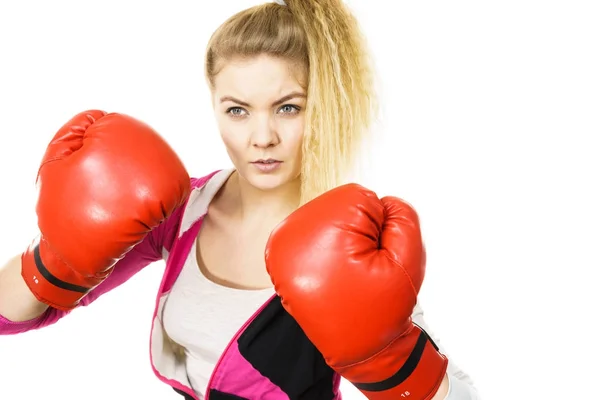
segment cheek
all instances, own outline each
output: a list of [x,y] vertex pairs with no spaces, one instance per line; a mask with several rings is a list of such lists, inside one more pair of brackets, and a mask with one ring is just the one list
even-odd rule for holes
[[222,118],[217,120],[218,128],[223,143],[230,157],[234,158],[238,158],[242,153],[245,146],[246,138],[243,132],[240,131],[239,125],[234,124],[224,118]]
[[301,150],[304,133],[304,122],[303,118],[298,118],[286,122],[283,131],[285,133],[285,137],[283,138],[283,142],[286,143],[286,147],[288,152],[294,155],[298,155]]

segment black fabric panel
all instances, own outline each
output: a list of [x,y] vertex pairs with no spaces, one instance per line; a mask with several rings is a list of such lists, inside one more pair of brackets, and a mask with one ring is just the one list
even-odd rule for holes
[[226,393],[213,389],[210,390],[210,394],[209,396],[210,400],[251,400],[242,397]]
[[247,328],[245,332],[238,338],[238,347],[243,357],[258,371],[285,392],[291,400],[331,400],[333,396],[333,383],[334,371],[326,364],[322,355],[308,339],[302,329],[283,307],[280,299],[277,295]]
[[193,397],[192,397],[186,393],[176,388],[173,388],[175,392],[176,392],[184,397],[185,400],[194,400]]

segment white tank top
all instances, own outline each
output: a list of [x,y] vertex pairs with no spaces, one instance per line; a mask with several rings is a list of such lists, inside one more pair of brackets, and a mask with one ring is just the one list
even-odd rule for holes
[[163,320],[165,332],[173,341],[184,349],[187,374],[192,387],[200,399],[202,399],[212,372],[221,355],[232,338],[246,321],[275,293],[273,288],[258,290],[245,290],[226,287],[210,281],[200,270],[196,257],[196,244],[194,244],[181,272],[173,286],[164,307]]

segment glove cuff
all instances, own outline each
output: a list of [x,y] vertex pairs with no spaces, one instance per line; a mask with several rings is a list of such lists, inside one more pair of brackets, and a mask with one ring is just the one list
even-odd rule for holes
[[22,254],[21,258],[22,264],[21,274],[26,284],[37,300],[59,310],[69,311],[77,307],[82,298],[86,296],[92,288],[99,283],[84,279],[77,274],[54,254],[42,236],[34,240]]
[[[447,369],[448,359],[439,352],[439,348],[426,332],[415,324],[412,329],[406,334],[400,337],[383,351],[363,364],[361,376],[381,379],[369,379],[366,383],[364,379],[360,383],[353,379],[345,378],[352,382],[369,400],[383,400],[409,398],[421,400],[429,400],[434,397],[443,381]],[[386,374],[383,380],[381,375],[382,371]],[[356,365],[351,368],[356,371]]]

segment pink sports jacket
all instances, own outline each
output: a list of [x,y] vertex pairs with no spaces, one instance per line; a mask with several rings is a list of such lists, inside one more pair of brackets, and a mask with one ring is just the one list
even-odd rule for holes
[[[283,309],[280,298],[274,295],[243,325],[230,341],[217,364],[205,392],[206,400],[246,400],[259,398],[265,400],[341,400],[340,383],[341,377],[326,364],[322,355],[308,339],[296,321]],[[184,363],[178,359],[164,333],[162,318],[164,304],[191,250],[207,211],[206,198],[212,198],[231,171],[223,170],[214,172],[204,177],[191,179],[192,191],[186,202],[117,263],[111,275],[101,284],[84,297],[79,307],[87,306],[104,294],[122,285],[138,272],[155,261],[165,260],[166,266],[157,295],[150,335],[150,361],[155,375],[187,400],[198,399],[190,385]],[[55,323],[69,313],[50,308],[45,313],[34,319],[23,322],[12,322],[0,315],[0,335],[11,335],[45,327]],[[367,384],[370,390],[376,390],[401,383],[411,372],[420,356],[415,348],[414,361],[407,363],[393,376],[381,382]],[[422,313],[418,307],[412,317],[426,329],[421,317]],[[450,365],[462,379],[470,379],[466,374]],[[437,349],[436,341],[428,337]],[[360,388],[363,384],[353,383]]]

